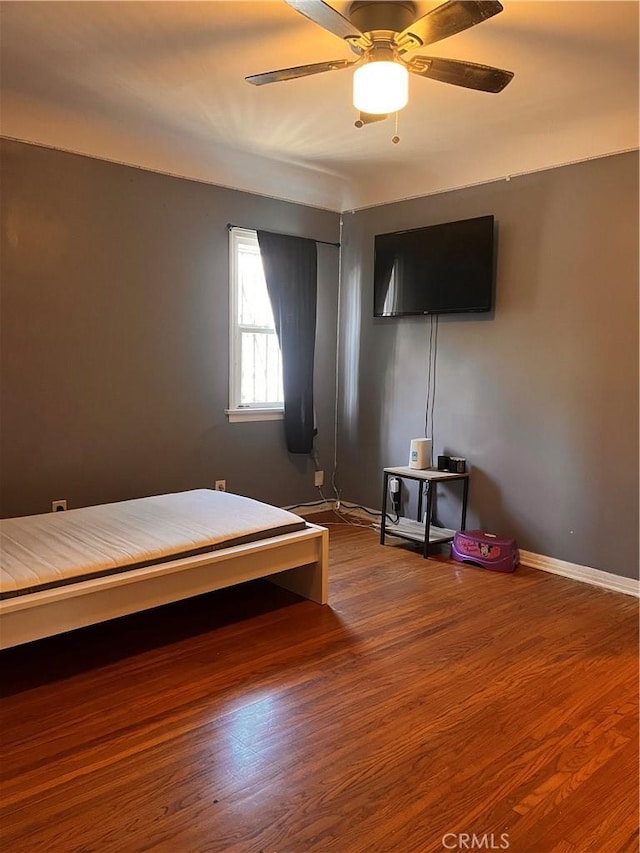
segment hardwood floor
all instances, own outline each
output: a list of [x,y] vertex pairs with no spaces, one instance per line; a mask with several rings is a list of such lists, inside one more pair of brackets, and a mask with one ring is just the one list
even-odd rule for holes
[[261,581],[2,653],[2,838],[4,851],[177,851],[181,853],[305,853],[309,851],[404,853],[468,849],[507,849],[521,853],[630,853],[637,850],[638,742],[637,600],[522,567],[513,575],[498,575],[440,560],[425,561],[410,547],[379,547],[375,533],[360,528],[331,526],[330,607],[320,607]]

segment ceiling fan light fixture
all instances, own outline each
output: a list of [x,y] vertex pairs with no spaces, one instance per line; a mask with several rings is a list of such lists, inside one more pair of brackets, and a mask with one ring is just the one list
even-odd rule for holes
[[369,61],[355,70],[353,80],[353,102],[356,109],[364,113],[377,114],[386,114],[395,112],[403,108],[408,103],[408,72],[404,65],[394,61],[378,61]]

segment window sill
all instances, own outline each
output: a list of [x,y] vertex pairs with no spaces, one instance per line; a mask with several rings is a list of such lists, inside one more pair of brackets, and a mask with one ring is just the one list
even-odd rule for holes
[[260,408],[250,407],[252,408],[225,409],[225,413],[228,417],[230,423],[241,422],[283,420],[283,409],[279,408]]

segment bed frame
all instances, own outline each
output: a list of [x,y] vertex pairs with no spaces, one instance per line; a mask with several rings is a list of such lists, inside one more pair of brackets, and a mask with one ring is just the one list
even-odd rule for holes
[[320,604],[328,602],[328,530],[309,523],[304,530],[194,556],[165,562],[148,567],[83,581],[0,601],[0,648],[7,648],[57,634],[258,578],[265,578],[275,584]]

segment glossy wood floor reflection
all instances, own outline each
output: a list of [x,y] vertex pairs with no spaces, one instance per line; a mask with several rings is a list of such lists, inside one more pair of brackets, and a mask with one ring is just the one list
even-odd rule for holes
[[630,853],[637,850],[638,739],[637,730],[637,600],[522,567],[513,575],[498,575],[437,560],[424,561],[411,547],[379,547],[375,533],[360,528],[331,526],[330,607],[320,607],[261,581],[3,653],[2,849],[6,851],[171,851],[177,853],[305,853],[309,851],[421,853],[451,849],[507,849],[521,853]]

